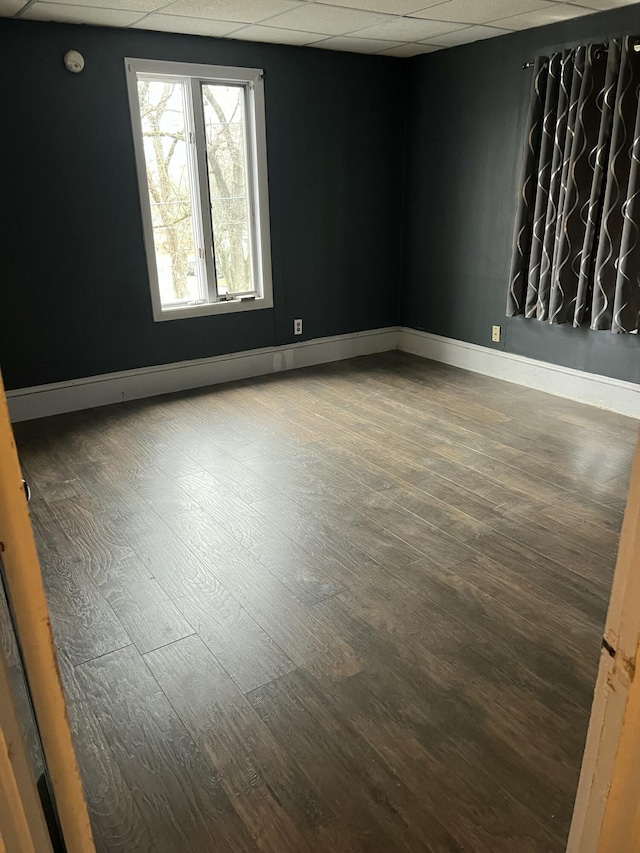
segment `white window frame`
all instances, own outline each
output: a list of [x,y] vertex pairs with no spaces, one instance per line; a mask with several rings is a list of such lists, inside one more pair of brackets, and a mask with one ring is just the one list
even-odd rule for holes
[[[125,65],[147,262],[154,321],[162,321],[267,308],[273,307],[269,216],[263,69],[254,69],[129,58],[124,58]],[[137,86],[139,74],[172,77],[189,82],[192,89],[208,83],[242,85],[245,91],[247,176],[252,252],[251,262],[255,291],[235,297],[210,297],[211,301],[194,305],[163,306],[161,302],[144,148],[144,142]],[[194,205],[194,215],[203,217],[204,249],[207,283],[210,288],[215,279],[212,230],[210,226],[208,176],[206,166],[206,143],[203,118],[200,110],[196,109],[194,133],[197,166],[198,206]]]

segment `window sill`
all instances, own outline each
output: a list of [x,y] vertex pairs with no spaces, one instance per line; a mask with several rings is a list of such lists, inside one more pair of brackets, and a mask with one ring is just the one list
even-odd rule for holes
[[155,322],[160,322],[206,316],[264,309],[273,308],[273,300],[265,297],[247,300],[231,300],[205,304],[181,306],[171,309],[154,308],[153,316]]

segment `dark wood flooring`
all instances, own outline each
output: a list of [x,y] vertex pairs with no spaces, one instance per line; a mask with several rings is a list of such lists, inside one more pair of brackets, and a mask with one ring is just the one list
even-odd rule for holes
[[637,425],[630,419],[398,353],[392,353],[232,385],[61,416],[15,426],[22,463],[34,495],[31,510],[98,851],[177,853],[467,851],[522,853],[564,850],[582,753]]

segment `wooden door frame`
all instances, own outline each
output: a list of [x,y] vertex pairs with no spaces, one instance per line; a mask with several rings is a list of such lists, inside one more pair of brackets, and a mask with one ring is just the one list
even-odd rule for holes
[[632,467],[628,496],[619,547],[584,755],[566,853],[629,853],[640,850],[640,781],[637,776],[640,765],[640,675],[637,671],[640,642],[640,436]]
[[0,648],[0,850],[14,851],[18,853],[52,853],[51,842],[26,745],[22,726],[16,709],[9,672],[9,664]]
[[6,589],[15,621],[15,627],[34,710],[62,832],[68,853],[96,853],[79,771],[74,751],[64,695],[58,667],[40,569],[2,378],[0,373],[0,546]]

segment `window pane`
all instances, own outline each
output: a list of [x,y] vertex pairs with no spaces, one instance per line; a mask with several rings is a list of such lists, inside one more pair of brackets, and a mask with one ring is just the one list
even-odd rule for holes
[[187,127],[184,100],[184,83],[138,79],[138,88],[147,176],[152,218],[154,243],[159,282],[160,297],[163,307],[199,300],[201,292],[198,273],[199,266],[194,237],[194,226],[191,193],[191,183],[187,145]]
[[251,246],[245,136],[245,89],[240,86],[212,84],[202,84],[209,184],[211,202],[218,294],[247,292],[254,290],[251,262]]

